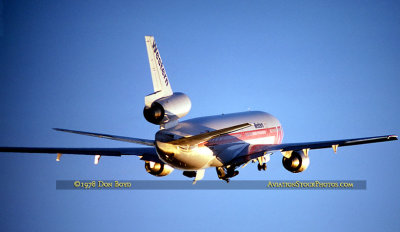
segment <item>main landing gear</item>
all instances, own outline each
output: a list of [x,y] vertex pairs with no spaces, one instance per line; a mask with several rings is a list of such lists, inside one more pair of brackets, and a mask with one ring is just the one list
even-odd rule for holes
[[261,156],[257,158],[258,163],[257,167],[259,172],[260,171],[262,170],[265,171],[267,170],[267,164],[266,164],[270,159],[270,155],[266,154],[268,155]]
[[266,163],[262,163],[261,165],[260,163],[257,165],[258,171],[264,170],[262,171],[266,171],[267,170],[267,166]]
[[234,167],[216,167],[216,171],[219,179],[226,181],[228,183],[230,182],[229,178],[231,178],[239,174],[239,171],[235,170]]

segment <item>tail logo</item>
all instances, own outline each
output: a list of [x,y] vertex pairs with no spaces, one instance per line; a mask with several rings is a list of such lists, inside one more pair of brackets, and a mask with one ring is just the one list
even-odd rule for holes
[[166,85],[167,87],[169,84],[169,83],[165,69],[163,64],[158,50],[155,41],[153,41],[153,46],[152,44],[153,51],[155,54],[156,59],[157,59],[160,70]]

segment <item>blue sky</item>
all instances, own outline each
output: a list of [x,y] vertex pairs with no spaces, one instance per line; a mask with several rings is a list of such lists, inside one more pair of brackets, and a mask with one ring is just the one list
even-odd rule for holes
[[[400,34],[400,3],[394,1],[105,1],[4,1],[0,10],[2,30],[0,40],[0,146],[118,147],[131,146],[124,143],[61,133],[50,129],[56,127],[108,133],[152,139],[158,127],[146,122],[142,115],[144,96],[153,92],[144,39],[144,35],[154,35],[173,89],[187,94],[192,99],[192,110],[184,119],[216,114],[260,109],[271,113],[281,121],[285,132],[284,143],[395,134],[399,134]],[[399,142],[392,142],[342,148],[335,155],[331,149],[310,151],[311,166],[301,174],[290,173],[281,166],[281,154],[272,155],[267,173],[257,171],[256,164],[240,170],[239,180],[261,180],[358,179],[367,181],[367,190],[363,191],[134,191],[55,191],[55,180],[76,179],[108,179],[159,180],[145,172],[143,162],[134,157],[102,157],[99,165],[94,167],[92,157],[65,155],[60,163],[55,163],[55,155],[0,154],[0,229],[6,231],[27,231],[118,230],[153,231],[163,229],[182,231],[200,231],[220,229],[238,231],[258,229],[286,231],[302,228],[312,231],[377,231],[400,231],[399,176]],[[164,180],[184,180],[180,171],[175,171]],[[215,169],[206,170],[206,179],[217,180]]]

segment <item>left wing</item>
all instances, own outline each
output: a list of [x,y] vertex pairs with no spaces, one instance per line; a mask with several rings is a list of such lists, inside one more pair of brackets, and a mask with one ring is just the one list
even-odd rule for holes
[[91,136],[96,137],[109,139],[114,140],[139,144],[150,146],[154,146],[154,140],[150,140],[137,138],[128,137],[113,135],[97,133],[80,131],[65,129],[57,128],[53,128],[54,130],[64,132],[77,134]]
[[324,141],[312,142],[294,143],[290,143],[271,145],[266,145],[262,144],[256,145],[248,145],[248,147],[242,150],[241,154],[236,157],[235,159],[230,162],[230,165],[238,166],[258,157],[262,156],[268,153],[271,153],[277,151],[281,151],[284,156],[289,155],[290,157],[290,152],[293,151],[315,149],[329,148],[333,148],[335,153],[338,147],[364,144],[381,142],[385,142],[389,141],[398,140],[397,135],[385,135],[383,136],[368,137],[362,138],[348,139],[336,140]]
[[59,160],[61,154],[70,154],[85,155],[108,156],[113,156],[132,155],[139,156],[142,160],[147,161],[151,161],[159,163],[164,163],[159,159],[154,147],[140,148],[60,148],[38,147],[0,147],[0,152],[6,152],[29,153],[58,153],[57,160]]

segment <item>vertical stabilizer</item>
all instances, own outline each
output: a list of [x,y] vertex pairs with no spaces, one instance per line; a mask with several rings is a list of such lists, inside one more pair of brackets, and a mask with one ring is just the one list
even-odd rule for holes
[[150,67],[153,85],[154,89],[154,93],[145,97],[145,102],[146,106],[150,106],[153,101],[163,97],[169,96],[173,94],[170,83],[163,64],[160,54],[153,36],[145,36],[145,38]]

